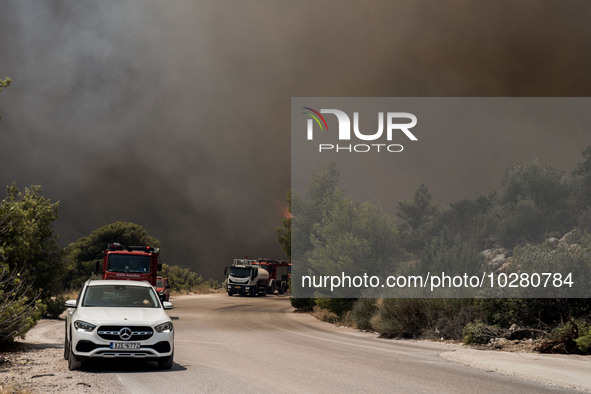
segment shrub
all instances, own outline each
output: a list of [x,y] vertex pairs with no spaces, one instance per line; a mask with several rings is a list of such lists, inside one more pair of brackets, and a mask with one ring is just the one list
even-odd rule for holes
[[356,300],[357,299],[341,298],[316,298],[315,301],[315,305],[319,306],[320,308],[324,308],[340,317],[346,312],[351,310]]
[[315,299],[313,298],[295,298],[291,297],[290,300],[292,307],[299,311],[312,311],[315,304]]
[[437,318],[426,331],[422,331],[425,338],[439,339],[441,338],[459,340],[463,339],[463,328],[469,323],[482,317],[482,314],[475,308],[471,299],[443,299],[439,308],[439,315]]
[[480,315],[473,307],[471,300],[463,299],[399,299],[390,298],[376,300],[372,305],[370,301],[365,301],[354,308],[352,315],[357,316],[360,324],[379,332],[381,336],[391,338],[395,337],[412,338],[424,337],[433,338],[461,339],[464,325]]
[[579,337],[575,341],[577,346],[580,353],[589,355],[591,352],[591,325],[587,325],[586,329],[581,329],[579,333]]
[[485,344],[490,342],[490,340],[495,338],[499,336],[499,328],[495,326],[491,326],[486,324],[481,321],[477,320],[478,321],[471,322],[466,325],[463,330],[464,344]]
[[365,330],[373,329],[372,328],[370,321],[377,309],[376,303],[376,299],[367,298],[363,298],[358,300],[353,306],[351,313],[351,318],[353,322],[358,329]]
[[185,268],[181,268],[180,266],[163,264],[162,270],[158,275],[169,279],[171,290],[176,292],[189,291],[201,287],[204,282],[203,278],[195,273]]
[[388,298],[384,299],[379,299],[376,304],[378,308],[376,313],[371,317],[370,322],[371,327],[379,332],[382,337],[393,338],[397,337],[410,338],[417,338],[433,319],[432,312],[426,305],[437,300],[421,299],[403,299]]
[[575,321],[570,321],[552,330],[548,335],[535,349],[542,353],[560,353],[562,354],[575,353],[577,349],[577,345],[575,341],[577,338],[577,325]]
[[64,312],[66,308],[65,306],[66,296],[62,294],[51,298],[45,301],[46,307],[45,316],[52,318],[57,318]]
[[572,320],[552,330],[548,336],[535,348],[542,353],[555,353],[568,354],[572,353],[591,354],[591,323],[581,320]]
[[322,308],[316,305],[313,308],[313,315],[317,318],[322,321],[331,323],[335,323],[339,320],[339,316],[325,308]]
[[36,298],[39,296],[30,297],[25,294],[28,289],[28,283],[20,278],[19,273],[9,273],[7,265],[0,263],[0,297],[3,301],[0,305],[0,345],[11,342],[17,337],[24,338],[26,332],[30,330],[36,323],[44,312],[44,305]]

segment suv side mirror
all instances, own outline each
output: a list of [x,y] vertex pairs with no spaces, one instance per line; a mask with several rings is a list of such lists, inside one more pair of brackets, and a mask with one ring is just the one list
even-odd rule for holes
[[77,308],[77,300],[67,300],[64,305],[65,305],[66,308]]
[[165,301],[161,304],[163,304],[163,308],[166,310],[169,310],[174,309],[174,305],[171,303],[167,301]]

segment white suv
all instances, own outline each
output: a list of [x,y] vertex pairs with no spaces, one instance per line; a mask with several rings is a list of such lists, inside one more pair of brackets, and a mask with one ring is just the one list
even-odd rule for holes
[[171,302],[161,302],[154,288],[147,282],[119,280],[89,280],[85,284],[77,300],[70,300],[65,303],[67,308],[64,358],[68,360],[69,370],[80,369],[84,360],[90,358],[108,358],[121,357],[151,359],[157,360],[159,369],[169,369],[173,366],[174,343],[174,330],[170,317],[166,314],[165,309],[173,309]]

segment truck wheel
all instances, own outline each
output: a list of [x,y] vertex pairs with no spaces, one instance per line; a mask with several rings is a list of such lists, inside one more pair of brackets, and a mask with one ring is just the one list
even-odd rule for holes
[[233,293],[235,292],[231,291],[226,292],[228,293],[228,296],[232,296],[235,294]]
[[82,361],[77,358],[73,353],[72,348],[71,350],[71,345],[70,343],[69,350],[68,365],[68,369],[71,371],[79,369],[82,367]]
[[280,287],[278,291],[279,294],[284,294],[286,290],[286,286],[285,282],[282,282]]
[[276,285],[274,281],[270,287],[267,287],[267,293],[270,294],[274,294],[276,289]]
[[174,353],[170,355],[170,356],[158,358],[158,362],[157,360],[159,370],[160,369],[171,369],[174,363],[173,364],[173,359]]

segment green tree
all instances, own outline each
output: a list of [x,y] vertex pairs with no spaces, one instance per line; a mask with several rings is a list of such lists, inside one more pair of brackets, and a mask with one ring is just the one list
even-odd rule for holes
[[578,164],[576,169],[573,171],[573,175],[580,176],[581,178],[581,184],[583,188],[583,193],[586,198],[585,203],[591,206],[591,146],[587,146],[582,154],[584,161]]
[[584,229],[591,232],[591,146],[589,146],[581,153],[584,159],[572,173],[575,178],[575,196],[578,208],[577,213],[579,225]]
[[156,247],[160,247],[160,242],[153,237],[147,234],[143,227],[135,223],[118,221],[101,227],[95,230],[87,236],[82,237],[67,247],[65,251],[65,257],[66,263],[70,270],[66,280],[67,285],[72,288],[78,288],[93,274],[96,262],[101,254],[108,244],[117,242],[126,246],[147,245]]
[[[5,79],[4,80],[0,79],[0,92],[4,89],[8,87],[11,83],[12,81],[9,77],[5,77]],[[0,113],[0,119],[2,118]]]
[[332,208],[325,216],[321,223],[314,226],[312,236],[314,248],[308,255],[308,260],[312,266],[321,267],[321,271],[334,273],[345,272],[350,275],[361,275],[366,272],[376,274],[390,266],[394,261],[393,256],[400,256],[400,251],[396,243],[397,229],[390,217],[384,213],[376,203],[372,202],[357,203],[345,197],[335,203]]
[[414,192],[412,201],[402,201],[398,203],[396,215],[401,219],[402,241],[406,250],[412,253],[417,253],[424,245],[427,234],[426,232],[427,226],[436,216],[440,209],[432,202],[432,195],[425,184],[421,183]]
[[38,289],[42,289],[41,297],[45,300],[63,289],[61,285],[66,268],[62,262],[62,253],[57,244],[57,239],[53,225],[58,216],[58,202],[53,203],[41,194],[41,186],[31,186],[20,192],[15,184],[7,188],[7,196],[0,203],[0,215],[5,221],[5,230],[0,241],[0,254],[4,255],[10,271],[15,270],[21,272],[22,278],[30,283],[32,294]]
[[409,227],[411,231],[417,229],[425,225],[438,211],[438,207],[432,203],[432,195],[425,184],[421,183],[414,192],[413,199],[410,201],[403,201],[398,203],[397,212],[397,216],[403,220],[403,223]]
[[6,76],[4,80],[0,79],[0,93],[4,88],[8,87],[11,83],[12,82],[11,78],[7,77]]
[[21,278],[20,272],[15,271],[10,272],[7,264],[0,261],[0,296],[2,299],[0,306],[0,346],[12,342],[14,338],[19,337],[24,338],[25,333],[33,327],[41,316],[44,310],[44,306],[38,298],[39,293],[30,296],[29,283]]
[[294,209],[292,236],[293,247],[291,256],[296,262],[297,274],[305,275],[310,274],[347,272],[347,275],[378,274],[390,267],[395,258],[402,256],[397,245],[397,229],[391,218],[385,214],[377,203],[370,201],[359,203],[344,195],[338,187],[339,172],[334,163],[318,168],[314,171],[305,191],[300,194],[293,194],[292,205]]
[[276,233],[280,244],[282,248],[288,259],[291,259],[291,222],[292,218],[291,211],[291,188],[287,193],[286,201],[288,202],[288,206],[286,214],[282,220],[282,226],[274,228]]
[[503,190],[500,196],[500,205],[497,212],[499,218],[498,229],[498,239],[503,246],[510,248],[526,242],[540,242],[546,233],[554,232],[563,233],[571,229],[577,219],[573,211],[572,186],[568,179],[560,172],[550,167],[545,167],[535,160],[530,162],[520,163],[506,169],[502,182]]
[[343,194],[341,190],[337,187],[340,174],[335,162],[323,165],[314,170],[311,177],[306,186],[304,193],[299,193],[294,190],[291,194],[291,204],[293,215],[291,222],[294,225],[291,227],[292,243],[294,247],[291,251],[293,260],[297,258],[293,256],[294,250],[300,256],[313,248],[311,235],[313,231],[313,227],[321,222],[327,213],[331,210],[335,203],[341,199]]
[[552,167],[544,167],[537,159],[529,162],[520,163],[506,169],[502,181],[503,191],[502,198],[504,202],[514,204],[524,200],[529,200],[534,201],[535,205],[543,209],[548,209],[559,208],[569,193],[569,186],[562,173]]
[[[41,316],[45,308],[40,299],[41,293],[40,284],[44,273],[43,268],[43,257],[50,257],[45,263],[58,256],[43,256],[39,254],[39,243],[49,247],[50,251],[56,249],[51,231],[42,231],[47,224],[50,228],[53,221],[51,212],[57,209],[57,204],[53,205],[40,196],[40,188],[29,189],[23,194],[18,192],[15,185],[8,189],[8,196],[0,202],[0,297],[3,301],[0,305],[0,346],[13,341],[14,337],[23,337],[28,330],[33,327]],[[54,286],[57,278],[53,278],[50,283],[44,284],[46,297],[50,296],[49,288]],[[35,268],[39,268],[43,272],[36,273]],[[57,266],[56,275],[61,271]]]

